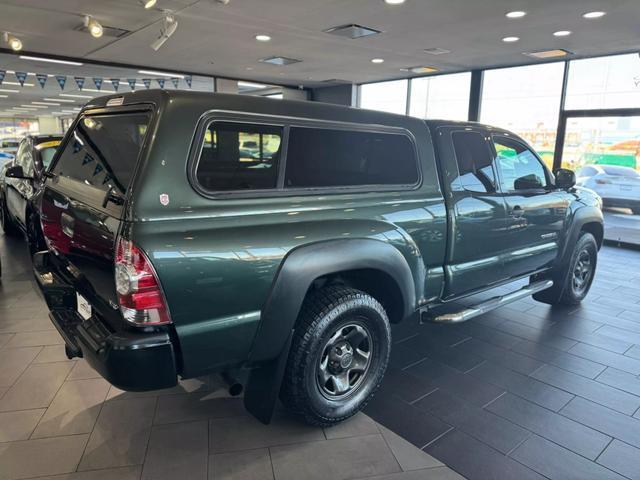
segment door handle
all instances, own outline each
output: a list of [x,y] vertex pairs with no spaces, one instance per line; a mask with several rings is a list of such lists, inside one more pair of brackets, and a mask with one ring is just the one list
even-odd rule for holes
[[524,210],[519,206],[514,206],[510,213],[511,216],[515,218],[521,218],[524,214]]

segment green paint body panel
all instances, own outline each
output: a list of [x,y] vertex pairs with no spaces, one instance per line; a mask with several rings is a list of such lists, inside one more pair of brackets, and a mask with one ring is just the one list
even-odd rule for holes
[[[126,93],[123,104],[153,105],[155,114],[128,197],[124,217],[130,239],[145,251],[156,271],[169,306],[179,373],[185,378],[247,365],[261,322],[261,314],[285,258],[291,251],[321,242],[340,239],[374,239],[391,245],[402,254],[411,272],[415,299],[414,310],[434,305],[550,268],[562,257],[563,244],[572,225],[573,213],[580,208],[595,208],[594,200],[579,200],[590,194],[554,190],[546,195],[490,198],[467,193],[454,186],[457,169],[447,129],[473,128],[496,133],[503,131],[473,124],[445,122],[426,122],[415,118],[307,102],[293,102],[242,96],[158,91]],[[405,130],[414,140],[421,169],[421,183],[415,188],[373,191],[344,191],[266,192],[261,196],[223,195],[213,198],[199,194],[189,181],[190,156],[197,141],[197,126],[207,112],[215,118],[215,114],[258,115],[280,121],[289,119],[364,125]],[[509,219],[508,210],[515,200],[530,214],[517,225]],[[98,99],[87,110],[103,108],[114,96]],[[161,194],[169,201],[160,203]]]

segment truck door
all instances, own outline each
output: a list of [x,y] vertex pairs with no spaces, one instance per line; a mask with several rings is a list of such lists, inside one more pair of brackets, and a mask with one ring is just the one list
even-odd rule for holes
[[521,276],[550,266],[558,254],[560,237],[566,216],[569,200],[555,190],[550,173],[538,156],[525,144],[516,138],[505,135],[493,135],[492,143],[502,192],[507,206],[507,221],[508,227],[507,240],[508,250],[505,256],[505,270],[510,277]]
[[459,296],[501,281],[507,278],[503,268],[502,254],[508,249],[505,241],[507,222],[505,201],[498,189],[496,171],[488,133],[479,127],[442,127],[438,129],[438,149],[443,171],[449,219],[449,234],[445,267],[446,279],[444,298]]

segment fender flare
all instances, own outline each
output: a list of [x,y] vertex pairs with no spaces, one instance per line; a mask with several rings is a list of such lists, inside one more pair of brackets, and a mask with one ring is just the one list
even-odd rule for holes
[[331,240],[305,245],[294,249],[287,254],[280,265],[267,300],[261,312],[261,321],[249,357],[253,367],[250,371],[246,386],[244,401],[245,408],[264,424],[270,423],[277,402],[298,315],[307,292],[313,281],[322,276],[343,271],[359,269],[376,269],[385,272],[396,282],[401,292],[403,304],[403,319],[412,313],[416,302],[414,279],[406,259],[398,249],[383,241],[365,238]]
[[[597,206],[584,206],[577,209],[574,214],[570,229],[565,239],[561,254],[559,257],[560,265],[564,265],[572,255],[572,247],[576,244],[583,226],[589,223],[597,223],[603,227],[604,220],[602,211]],[[601,246],[602,242],[600,239],[599,246]]]
[[389,275],[396,283],[402,295],[402,318],[409,316],[415,308],[416,300],[414,279],[410,268],[403,254],[391,244],[379,240],[363,238],[364,239],[341,239],[324,241],[299,247],[289,252],[282,261],[272,286],[270,293],[261,313],[261,322],[250,353],[250,362],[258,362],[275,358],[280,354],[290,333],[293,329],[306,294],[313,281],[319,277],[350,270],[372,269],[381,271]]

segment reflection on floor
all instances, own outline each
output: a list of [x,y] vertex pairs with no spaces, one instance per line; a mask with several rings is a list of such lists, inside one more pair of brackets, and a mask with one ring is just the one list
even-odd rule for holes
[[227,398],[211,379],[190,380],[171,390],[135,394],[121,392],[102,379],[82,360],[66,360],[60,337],[49,322],[44,304],[35,290],[23,241],[0,237],[3,275],[0,285],[0,480],[37,477],[41,480],[106,480],[163,479],[196,480],[215,479],[256,480],[260,479],[333,480],[371,478],[393,480],[413,480],[418,479],[451,480],[463,478],[440,462],[362,414],[337,427],[325,430],[306,426],[290,419],[284,412],[279,412],[273,424],[266,427],[247,415],[239,398]]
[[628,209],[610,209],[604,211],[605,217],[605,239],[607,240],[640,246],[640,215],[632,215]]
[[640,252],[605,246],[601,251],[596,279],[587,300],[579,307],[555,309],[530,299],[522,300],[458,326],[402,324],[393,330],[392,365],[377,396],[366,410],[368,415],[470,479],[636,479],[640,478]]

